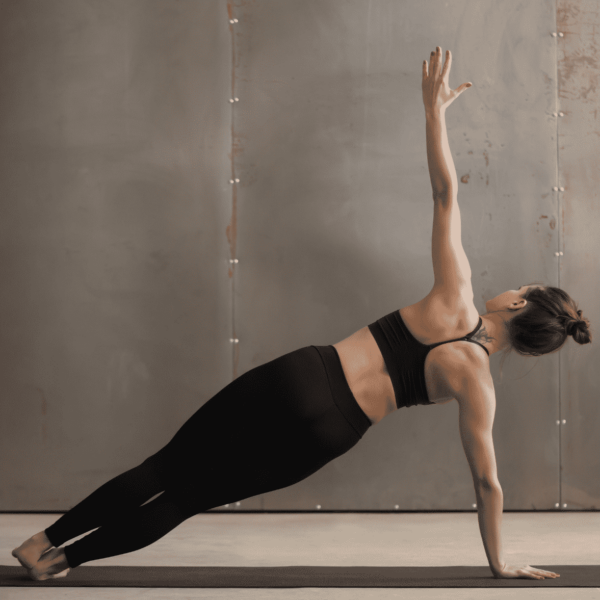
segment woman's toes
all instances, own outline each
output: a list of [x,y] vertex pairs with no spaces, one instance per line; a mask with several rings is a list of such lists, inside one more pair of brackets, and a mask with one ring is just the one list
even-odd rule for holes
[[49,541],[41,531],[24,542],[18,547],[12,550],[12,554],[20,563],[24,567],[28,569],[33,568],[44,552],[46,552],[51,546]]
[[51,579],[66,577],[68,574],[70,570],[70,568],[68,568],[63,571],[54,575],[50,576]]
[[29,569],[29,574],[32,579],[37,580],[43,580],[53,578],[57,575],[62,576],[66,576],[70,568],[67,562],[63,548],[53,548],[42,555],[33,568]]
[[13,557],[17,558],[21,565],[27,569],[31,569],[36,563],[40,556],[40,552],[31,551],[31,549],[27,549],[23,543],[20,547],[13,549],[12,554]]

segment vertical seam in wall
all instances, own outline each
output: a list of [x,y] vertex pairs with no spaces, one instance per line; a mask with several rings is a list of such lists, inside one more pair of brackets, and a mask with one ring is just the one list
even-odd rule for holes
[[[558,478],[559,510],[562,506],[562,420],[561,375],[561,353],[557,353],[558,363],[558,417],[559,421],[558,430],[559,461],[558,470]],[[556,80],[555,89],[555,113],[560,112],[559,99],[559,80],[558,57],[558,48],[559,40],[564,39],[556,35],[555,40],[555,76]],[[559,146],[560,142],[559,137],[559,128],[560,118],[558,115],[555,120],[556,124],[556,158],[555,185],[561,188],[560,175]],[[559,223],[557,245],[557,251],[560,252],[561,242],[561,232],[564,220],[561,216],[561,193],[560,190],[556,193],[557,203],[557,215]],[[558,287],[561,288],[560,274],[561,258],[560,253],[557,257],[557,275]],[[555,26],[554,30],[559,34],[558,25],[558,4],[559,0],[555,0]]]
[[[231,147],[230,151],[231,173],[231,186],[232,194],[231,217],[230,222],[226,229],[226,234],[228,239],[230,254],[229,258],[232,260],[236,258],[237,226],[237,186],[235,182],[236,177],[234,160],[235,154],[235,102],[231,102]],[[231,280],[231,319],[232,373],[232,379],[237,378],[237,373],[238,353],[239,343],[236,343],[235,310],[235,275],[236,263],[230,261],[229,266],[229,276]],[[235,25],[230,22],[235,18],[234,15],[232,0],[227,0],[227,7],[229,27],[231,38],[231,55],[232,59],[231,70],[231,92],[230,99],[235,98],[235,75],[236,53],[234,29]]]

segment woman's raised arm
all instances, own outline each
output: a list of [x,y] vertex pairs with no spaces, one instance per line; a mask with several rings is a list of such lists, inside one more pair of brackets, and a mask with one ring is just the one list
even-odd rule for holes
[[422,87],[426,116],[426,131],[428,164],[434,199],[442,197],[456,196],[458,190],[456,172],[451,153],[446,129],[445,114],[446,109],[464,90],[473,84],[465,83],[455,90],[450,89],[448,83],[450,67],[452,60],[451,53],[447,50],[445,66],[441,70],[441,47],[438,46],[435,52],[431,52],[431,69],[425,60],[423,64],[423,72]]

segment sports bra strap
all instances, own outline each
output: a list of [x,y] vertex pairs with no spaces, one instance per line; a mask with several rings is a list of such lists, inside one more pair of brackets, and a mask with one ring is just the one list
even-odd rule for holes
[[456,341],[468,341],[480,345],[486,352],[489,357],[489,352],[485,346],[475,340],[470,339],[480,328],[482,324],[482,319],[483,318],[479,317],[479,321],[477,327],[470,333],[464,337],[445,341],[430,345],[429,348],[433,348],[438,346],[444,344]]

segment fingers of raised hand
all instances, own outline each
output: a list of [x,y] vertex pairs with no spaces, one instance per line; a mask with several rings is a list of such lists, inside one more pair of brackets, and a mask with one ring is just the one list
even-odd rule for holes
[[434,75],[438,76],[440,72],[441,54],[441,47],[437,46],[435,51],[431,52],[431,70]]
[[423,77],[427,77],[431,75],[439,76],[441,71],[441,77],[447,77],[449,73],[452,61],[452,56],[450,50],[446,51],[446,60],[442,70],[441,64],[442,62],[442,48],[438,46],[435,51],[432,51],[430,55],[430,66],[427,61],[424,61],[423,66]]
[[447,78],[449,75],[450,67],[451,69],[452,57],[451,53],[448,49],[446,52],[446,58],[441,75],[442,78]]

